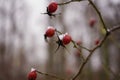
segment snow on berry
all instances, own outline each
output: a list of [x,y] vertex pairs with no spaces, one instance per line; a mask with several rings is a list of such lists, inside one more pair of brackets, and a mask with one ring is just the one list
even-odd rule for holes
[[70,43],[72,39],[70,35],[67,33],[65,33],[62,40],[63,44],[66,45]]
[[28,74],[28,80],[36,80],[37,76],[36,69],[32,68],[31,69],[31,70]]
[[55,28],[51,27],[48,27],[45,33],[46,38],[47,37],[51,37],[54,36],[55,32]]

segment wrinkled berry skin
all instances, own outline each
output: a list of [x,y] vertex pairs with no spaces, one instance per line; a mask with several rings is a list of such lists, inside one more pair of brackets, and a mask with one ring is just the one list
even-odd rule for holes
[[72,39],[70,35],[66,33],[63,38],[62,41],[64,45],[66,45],[70,43]]
[[55,32],[55,28],[51,27],[48,27],[48,28],[45,33],[46,38],[47,37],[51,37],[54,36]]
[[28,75],[28,80],[36,80],[37,76],[37,75],[36,71],[31,71]]
[[58,4],[56,2],[52,2],[48,5],[47,10],[47,12],[50,14],[54,13],[57,9],[58,8]]

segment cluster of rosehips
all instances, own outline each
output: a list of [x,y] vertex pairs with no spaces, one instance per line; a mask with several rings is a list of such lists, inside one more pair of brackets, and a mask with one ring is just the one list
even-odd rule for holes
[[[71,36],[67,33],[63,34],[60,35],[56,37],[58,37],[58,41],[57,42],[59,46],[63,46],[63,48],[65,44],[66,45],[70,43],[72,39],[71,40]],[[57,10],[58,7],[58,4],[56,2],[52,2],[48,5],[47,9],[47,13],[49,16],[53,16],[56,14],[52,14]],[[48,29],[46,31],[44,35],[46,41],[47,39],[48,36],[50,38],[54,36],[55,32],[57,32],[57,30],[53,27],[48,27]]]
[[63,34],[61,32],[59,36],[57,33],[59,32],[53,27],[48,27],[44,35],[46,41],[48,37],[49,38],[50,38],[54,36],[56,32],[56,34],[58,39],[58,41],[56,41],[58,45],[58,49],[60,45],[61,46],[65,47],[65,45],[69,44],[72,40],[71,36],[67,33]]
[[[71,36],[67,33],[63,34],[58,31],[53,27],[48,27],[44,35],[46,41],[48,37],[49,38],[53,37],[56,33],[58,40],[59,41],[56,41],[58,45],[58,49],[59,47],[60,46],[66,47],[64,46],[68,44],[72,41],[72,40]],[[52,14],[57,10],[58,6],[58,3],[54,2],[52,2],[48,5],[47,9],[47,13],[44,14],[48,14],[50,16],[55,16],[55,14]],[[37,70],[32,68],[30,73],[28,75],[28,80],[36,80],[37,76]],[[89,22],[89,24],[92,28],[95,24],[96,20],[93,18],[91,18]],[[98,45],[100,41],[98,38],[95,42],[95,45]],[[60,35],[57,34],[60,33]],[[79,45],[78,43],[77,45]]]
[[[55,2],[51,2],[48,6],[47,9],[47,13],[44,14],[48,14],[50,16],[54,16],[54,14],[53,13],[57,10],[58,6],[59,5]],[[37,72],[36,69],[34,69],[32,68],[30,73],[28,73],[28,80],[36,80],[37,76]],[[51,27],[49,27],[46,32],[45,34],[45,38],[54,36],[55,32],[55,28]],[[69,38],[67,37],[70,35],[65,35],[64,39],[62,40],[64,44],[67,44],[71,41],[66,40],[68,41],[65,40]]]

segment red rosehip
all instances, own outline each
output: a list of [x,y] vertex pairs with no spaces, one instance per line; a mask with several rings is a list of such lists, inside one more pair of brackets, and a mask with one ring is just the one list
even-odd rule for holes
[[37,76],[36,70],[32,68],[30,73],[28,75],[28,80],[36,80]]
[[91,18],[89,22],[90,27],[93,27],[95,25],[96,21],[94,18]]
[[71,40],[71,36],[67,33],[65,34],[64,35],[62,41],[64,45],[66,45],[70,43],[72,39]]
[[51,27],[48,27],[48,28],[45,34],[46,37],[50,37],[54,36],[55,32],[55,28]]
[[98,39],[96,40],[95,41],[95,45],[98,45],[100,42],[100,40]]
[[47,9],[48,14],[49,13],[53,13],[57,10],[58,6],[59,5],[55,2],[51,2],[48,6]]

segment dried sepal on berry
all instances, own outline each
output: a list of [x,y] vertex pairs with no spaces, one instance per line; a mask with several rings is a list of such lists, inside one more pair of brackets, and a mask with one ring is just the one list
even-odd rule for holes
[[58,36],[58,34],[56,34],[58,39],[56,42],[58,45],[57,49],[55,51],[56,53],[61,45],[63,47],[66,48],[64,45],[62,41],[63,37],[63,34],[62,34]]
[[64,47],[69,53],[70,53],[67,49],[65,45],[69,44],[71,41],[72,40],[70,35],[67,34],[69,33],[64,33],[66,34],[62,34],[58,36],[58,35],[57,33],[58,41],[56,42],[58,45],[58,46],[55,52],[59,49],[60,46]]

